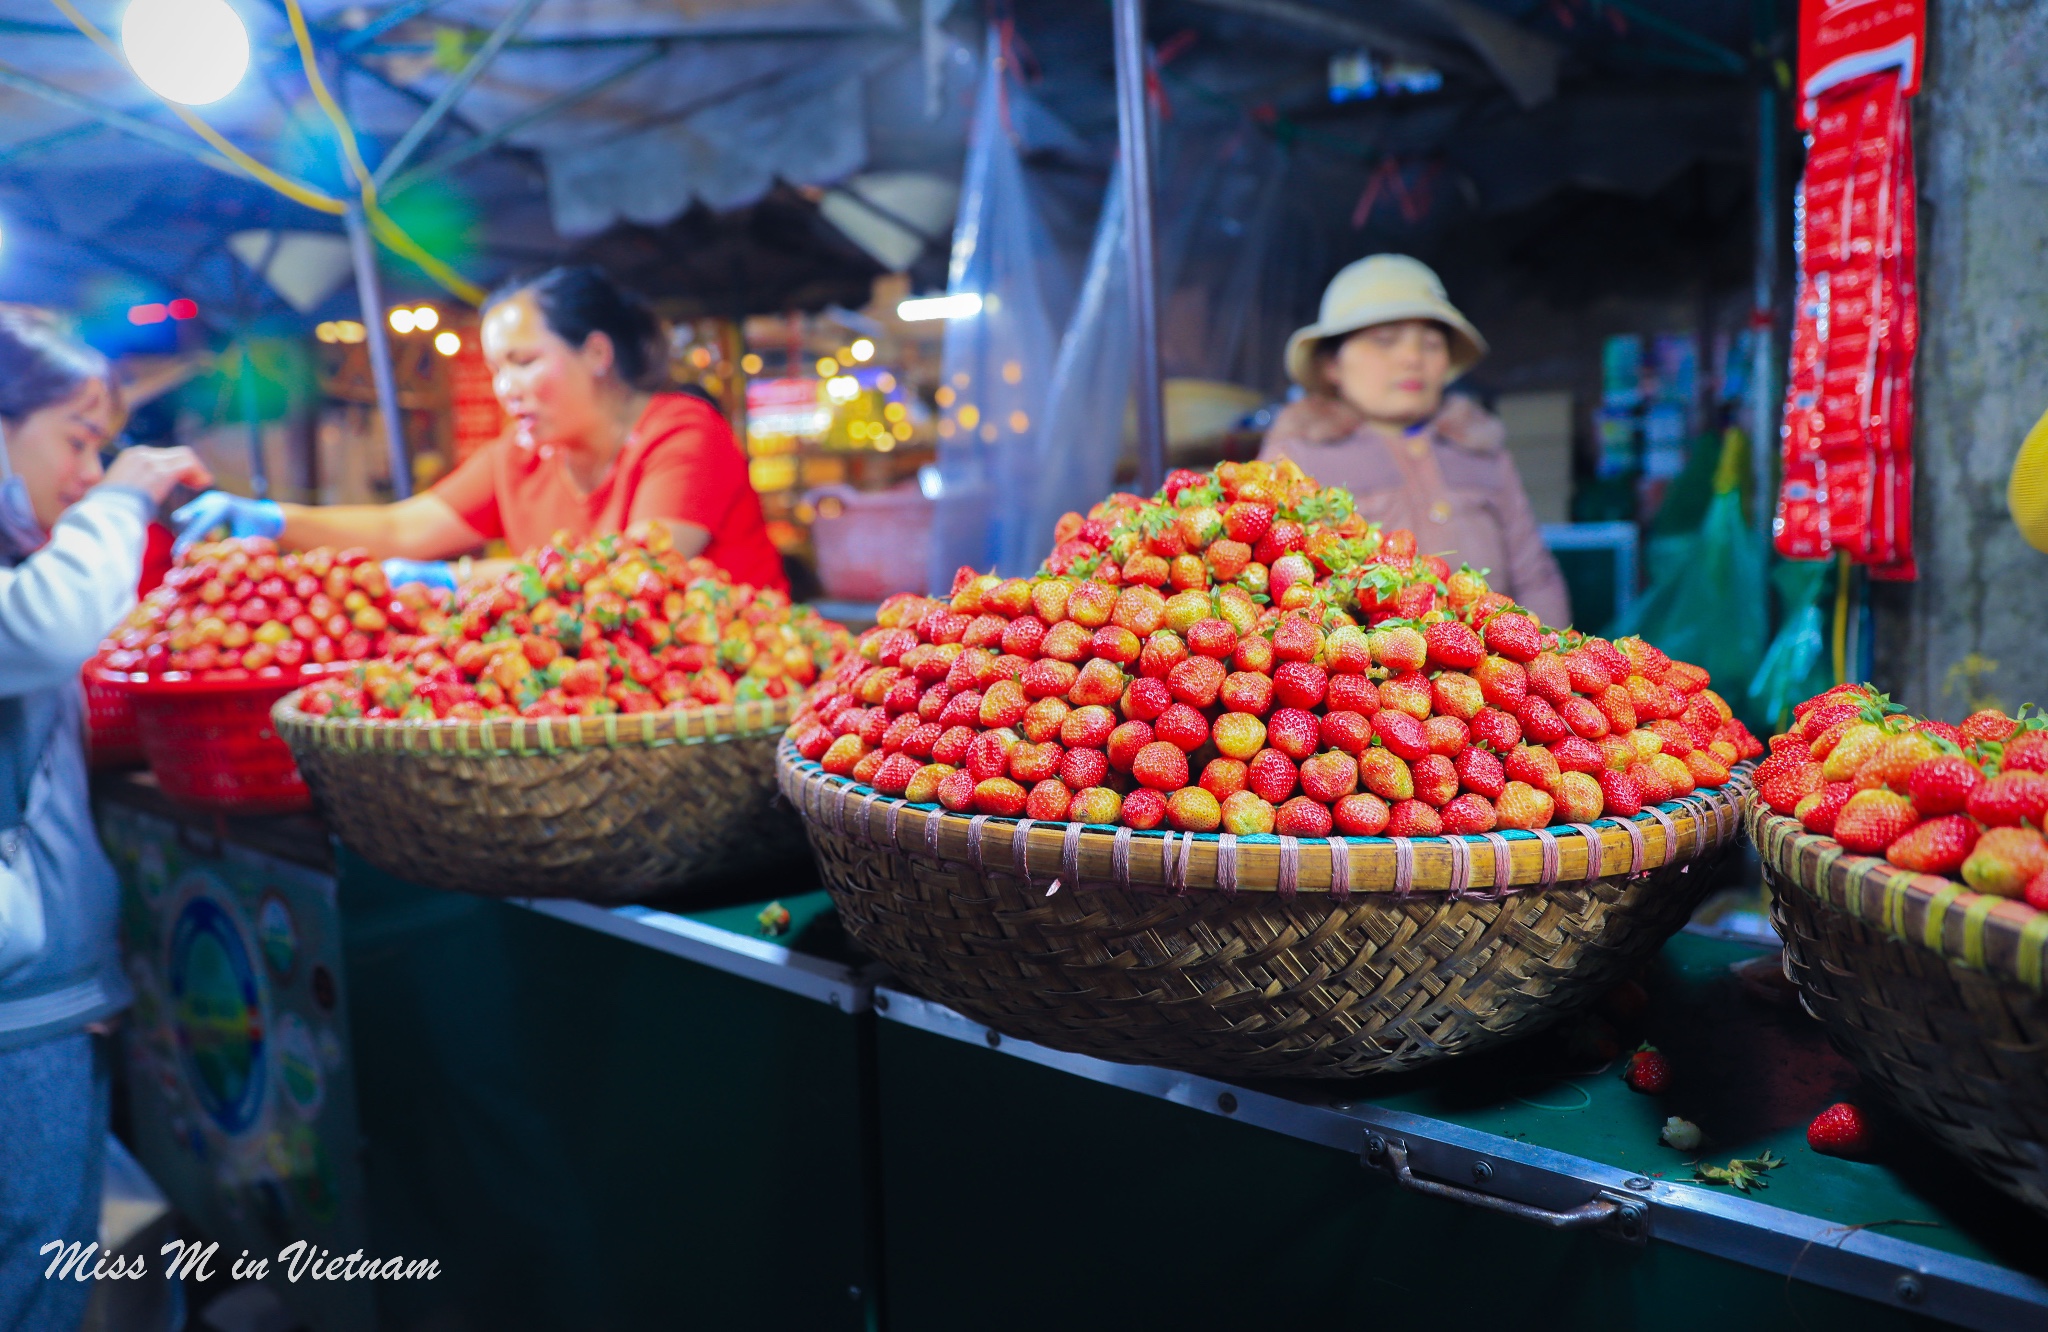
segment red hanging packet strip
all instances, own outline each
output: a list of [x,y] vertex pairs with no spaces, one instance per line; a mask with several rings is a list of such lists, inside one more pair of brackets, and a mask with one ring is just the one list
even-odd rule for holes
[[1818,101],[1795,227],[1799,277],[1782,449],[1783,478],[1774,525],[1774,545],[1787,558],[1820,558],[1838,549],[1892,577],[1910,577],[1910,375],[1918,315],[1911,275],[1913,182],[1908,123],[1896,73],[1884,72],[1830,89]]

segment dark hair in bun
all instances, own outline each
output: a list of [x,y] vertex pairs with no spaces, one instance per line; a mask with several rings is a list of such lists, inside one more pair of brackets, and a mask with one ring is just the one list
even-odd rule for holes
[[521,294],[530,294],[550,330],[571,345],[581,347],[593,332],[605,333],[613,345],[616,370],[623,381],[638,389],[659,389],[668,382],[667,339],[663,324],[643,299],[620,288],[603,271],[591,265],[559,266],[537,276],[515,280],[496,290],[485,304],[485,311]]
[[103,381],[114,396],[117,414],[120,406],[119,389],[106,356],[69,335],[53,315],[33,307],[15,304],[0,304],[0,419],[19,421],[53,404],[65,401],[91,380]]

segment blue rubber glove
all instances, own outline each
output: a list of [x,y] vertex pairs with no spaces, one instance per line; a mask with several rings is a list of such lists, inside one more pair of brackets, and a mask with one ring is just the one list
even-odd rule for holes
[[419,584],[453,593],[458,590],[454,572],[449,563],[436,561],[422,561],[390,557],[382,562],[382,567],[389,582],[394,588],[407,584]]
[[250,536],[277,537],[283,530],[284,518],[277,502],[245,498],[214,489],[201,494],[171,514],[171,523],[180,531],[172,552],[181,557],[189,548],[207,539],[218,530],[225,529],[227,535],[238,537]]

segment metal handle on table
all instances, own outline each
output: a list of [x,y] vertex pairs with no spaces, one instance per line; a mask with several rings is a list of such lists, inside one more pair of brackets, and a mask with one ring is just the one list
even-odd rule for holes
[[1648,1238],[1648,1210],[1641,1200],[1603,1193],[1569,1210],[1554,1210],[1415,1175],[1410,1165],[1406,1144],[1374,1135],[1366,1140],[1367,1160],[1381,1160],[1400,1188],[1509,1215],[1553,1230],[1610,1229],[1616,1236],[1636,1243]]

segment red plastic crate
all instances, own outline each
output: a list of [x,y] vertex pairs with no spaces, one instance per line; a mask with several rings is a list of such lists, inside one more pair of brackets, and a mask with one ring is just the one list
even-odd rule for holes
[[175,674],[154,676],[98,671],[98,682],[127,695],[133,706],[143,752],[162,789],[168,796],[194,807],[232,815],[269,815],[301,812],[312,808],[311,794],[299,774],[289,749],[272,728],[270,713],[275,702],[316,675],[312,672],[285,672],[272,670],[240,678],[195,680]]
[[98,678],[100,663],[96,657],[83,671],[88,720],[88,756],[91,767],[96,770],[115,770],[141,767],[146,763],[132,697],[125,689]]

